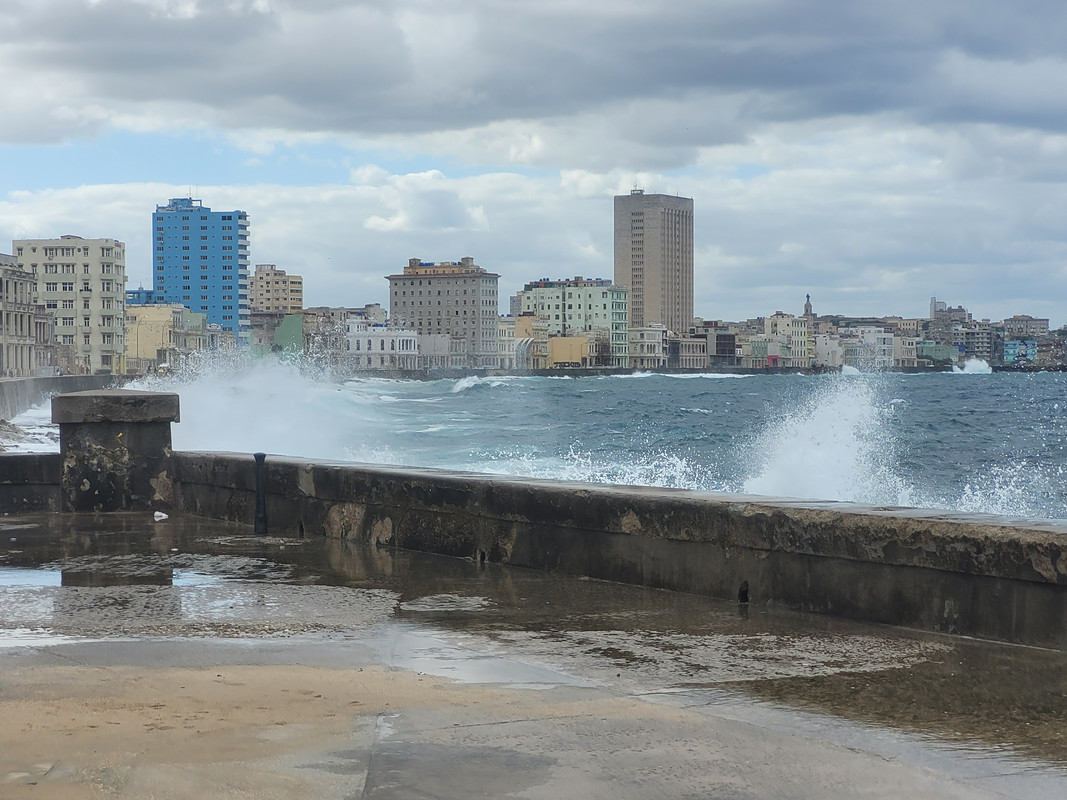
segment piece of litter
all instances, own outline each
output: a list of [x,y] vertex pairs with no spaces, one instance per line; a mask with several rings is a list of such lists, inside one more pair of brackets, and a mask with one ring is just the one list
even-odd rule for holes
[[155,521],[159,521],[167,519],[169,515],[159,511],[155,511],[153,517]]

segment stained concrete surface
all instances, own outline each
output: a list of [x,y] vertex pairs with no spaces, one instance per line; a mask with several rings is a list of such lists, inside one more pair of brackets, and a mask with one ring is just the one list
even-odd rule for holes
[[[0,730],[0,796],[193,797],[225,785],[233,796],[290,796],[296,788],[323,797],[423,798],[428,797],[897,797],[919,792],[928,797],[1061,797],[1067,794],[1067,743],[1061,730],[1067,707],[1067,659],[1064,654],[756,609],[692,596],[327,540],[251,537],[243,527],[181,515],[157,523],[142,515],[6,517],[0,524],[0,703],[19,703],[32,727],[32,702],[51,713],[70,713],[71,723],[49,752],[10,762],[22,731]],[[110,736],[137,718],[152,733],[177,735],[164,709],[173,699],[135,692],[142,683],[201,680],[188,701],[205,704],[194,714],[229,718],[231,739],[207,756],[180,758],[177,744],[158,758],[119,739],[99,739],[107,757],[63,749],[97,719]],[[58,688],[65,678],[98,688],[109,702],[70,709],[75,690]],[[224,714],[203,701],[215,687],[234,708]],[[255,704],[261,715],[284,710],[293,720],[237,716]],[[299,680],[307,693],[296,706],[288,681]]]

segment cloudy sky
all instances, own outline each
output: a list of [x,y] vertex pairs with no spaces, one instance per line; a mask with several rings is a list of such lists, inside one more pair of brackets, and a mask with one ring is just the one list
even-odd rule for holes
[[150,286],[150,213],[170,197],[191,195],[215,210],[243,209],[251,216],[251,258],[304,276],[308,305],[387,304],[386,276],[409,259],[454,260],[467,255],[501,276],[501,299],[538,276],[612,276],[612,196],[633,188],[694,197],[696,218],[696,314],[732,321],[779,310],[800,313],[807,292],[819,313],[926,315],[932,295],[992,320],[1024,312],[1067,324],[1067,4],[1053,0],[897,0],[891,4],[830,0],[352,0],[0,0],[0,251],[14,238],[70,234],[126,240],[130,286]]

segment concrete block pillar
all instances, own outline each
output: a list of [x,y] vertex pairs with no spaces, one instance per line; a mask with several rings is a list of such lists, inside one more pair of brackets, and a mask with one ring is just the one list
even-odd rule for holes
[[62,462],[61,494],[63,511],[110,511],[164,509],[173,508],[171,423],[179,420],[179,398],[178,394],[127,390],[95,390],[58,395],[52,398],[52,421],[59,425]]

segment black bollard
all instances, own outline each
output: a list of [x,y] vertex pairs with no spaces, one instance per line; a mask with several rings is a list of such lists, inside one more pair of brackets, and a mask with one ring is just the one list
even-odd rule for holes
[[254,454],[256,465],[256,493],[254,523],[254,534],[263,535],[267,534],[266,495],[265,453],[260,452]]

